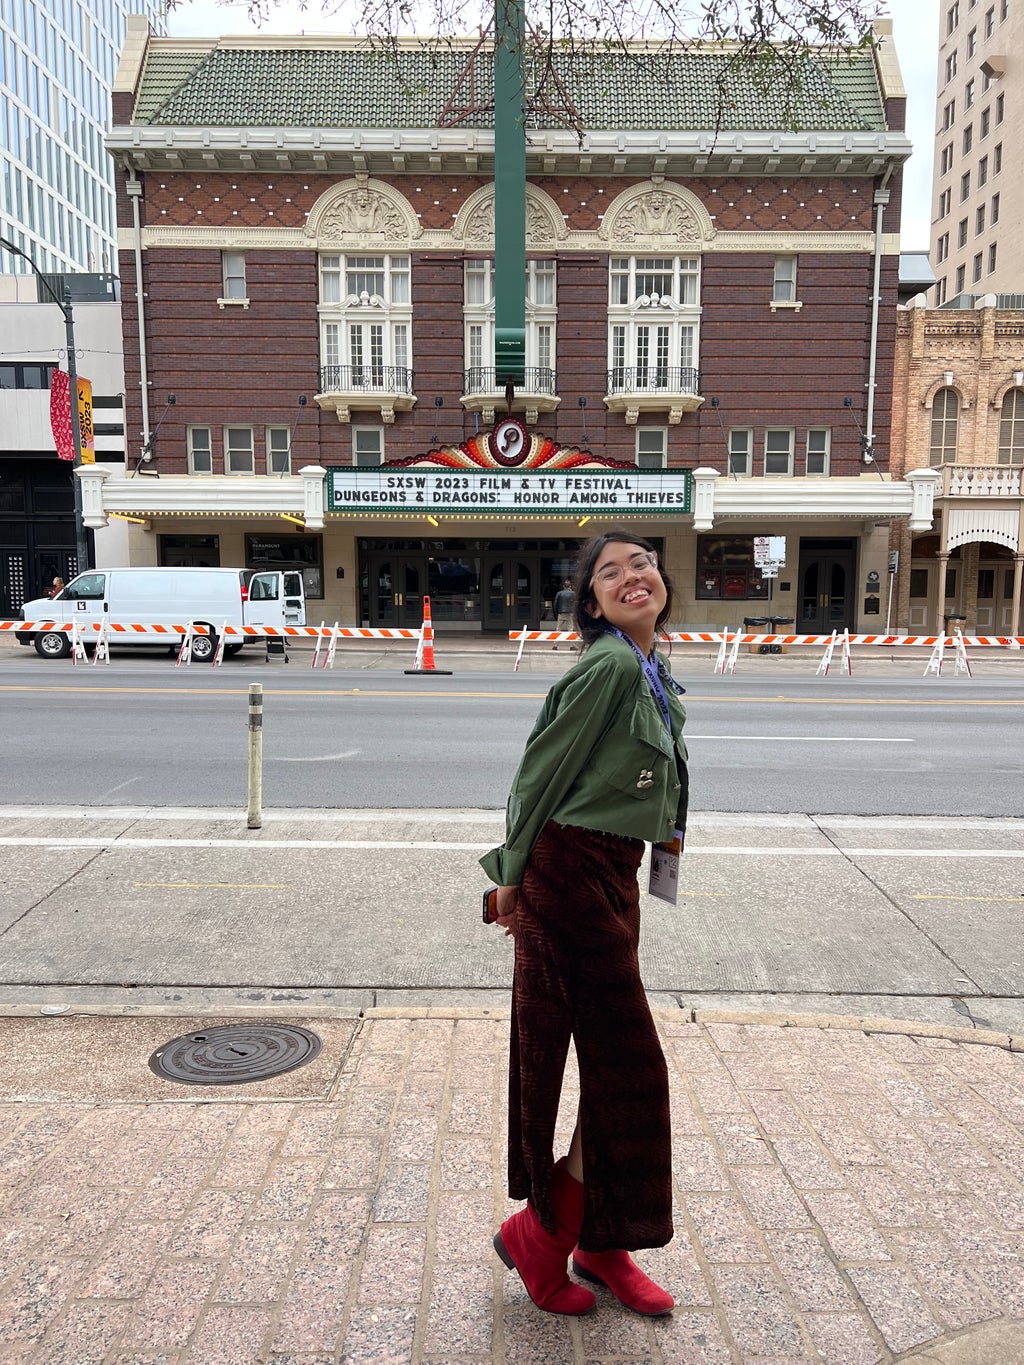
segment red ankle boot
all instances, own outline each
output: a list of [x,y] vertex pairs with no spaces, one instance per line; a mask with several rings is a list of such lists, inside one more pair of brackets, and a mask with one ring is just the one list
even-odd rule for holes
[[649,1316],[659,1316],[671,1312],[675,1305],[672,1296],[660,1287],[639,1268],[625,1250],[614,1250],[596,1253],[584,1251],[577,1247],[573,1255],[573,1269],[578,1276],[591,1282],[605,1285],[625,1306],[638,1313]]
[[493,1241],[496,1252],[507,1267],[517,1270],[533,1303],[544,1311],[568,1315],[581,1315],[593,1310],[596,1300],[590,1291],[569,1281],[567,1273],[568,1257],[579,1234],[583,1215],[583,1186],[568,1174],[563,1159],[555,1165],[552,1186],[552,1207],[558,1232],[551,1234],[543,1227],[530,1204],[505,1221]]

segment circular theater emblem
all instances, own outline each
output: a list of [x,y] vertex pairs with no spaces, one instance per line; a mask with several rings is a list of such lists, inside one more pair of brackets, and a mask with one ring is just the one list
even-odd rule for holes
[[488,438],[490,452],[496,463],[504,467],[513,467],[522,463],[527,456],[531,443],[527,427],[520,419],[513,417],[505,417],[496,423]]

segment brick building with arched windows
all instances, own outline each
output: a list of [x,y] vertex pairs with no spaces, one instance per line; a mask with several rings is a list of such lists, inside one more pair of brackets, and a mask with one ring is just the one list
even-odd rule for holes
[[1024,579],[1024,315],[1020,296],[990,295],[961,297],[953,307],[927,308],[922,295],[897,313],[893,417],[893,474],[931,468],[941,475],[935,498],[934,529],[916,534],[903,525],[894,533],[893,548],[899,551],[894,626],[914,632],[942,630],[944,620],[960,618],[967,634],[1021,634]]

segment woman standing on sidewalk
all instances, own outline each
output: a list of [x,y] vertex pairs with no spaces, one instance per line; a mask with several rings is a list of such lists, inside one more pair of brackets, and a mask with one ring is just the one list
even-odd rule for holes
[[[634,1265],[629,1250],[664,1245],[673,1237],[668,1072],[638,971],[639,899],[637,876],[645,841],[666,841],[684,827],[687,801],[686,758],[681,732],[685,716],[667,666],[653,650],[656,632],[669,617],[673,590],[650,543],[623,529],[596,537],[582,548],[576,583],[576,626],[585,650],[579,662],[551,689],[529,740],[509,797],[505,843],[480,860],[497,885],[498,922],[515,940],[509,1091],[509,1193],[530,1202],[503,1224],[493,1243],[503,1262],[519,1272],[534,1303],[550,1312],[580,1315],[594,1306],[594,1295],[567,1279],[568,1256],[579,1276],[604,1284],[627,1306],[650,1316],[670,1312],[674,1300]],[[574,1040],[580,1075],[580,1103],[568,1155],[554,1162],[554,1132],[570,1036]]]

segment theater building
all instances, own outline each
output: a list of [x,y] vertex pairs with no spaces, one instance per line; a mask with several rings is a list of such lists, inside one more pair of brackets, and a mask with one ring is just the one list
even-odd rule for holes
[[[412,39],[386,59],[350,39],[311,37],[182,40],[154,37],[141,19],[132,26],[118,72],[108,149],[117,161],[129,451],[125,469],[82,475],[88,525],[127,524],[130,562],[301,566],[311,621],[418,626],[427,593],[440,630],[498,631],[551,619],[551,600],[591,532],[625,522],[658,545],[679,588],[675,624],[735,624],[768,608],[807,631],[880,624],[891,526],[930,530],[934,470],[889,475],[901,175],[905,97],[891,41],[837,63],[809,60],[794,108],[729,74],[727,54],[637,52],[530,73],[527,125],[526,382],[506,390],[494,370],[494,146],[490,47],[485,39],[431,55]],[[785,536],[786,560],[771,581],[754,564],[754,537]]]

